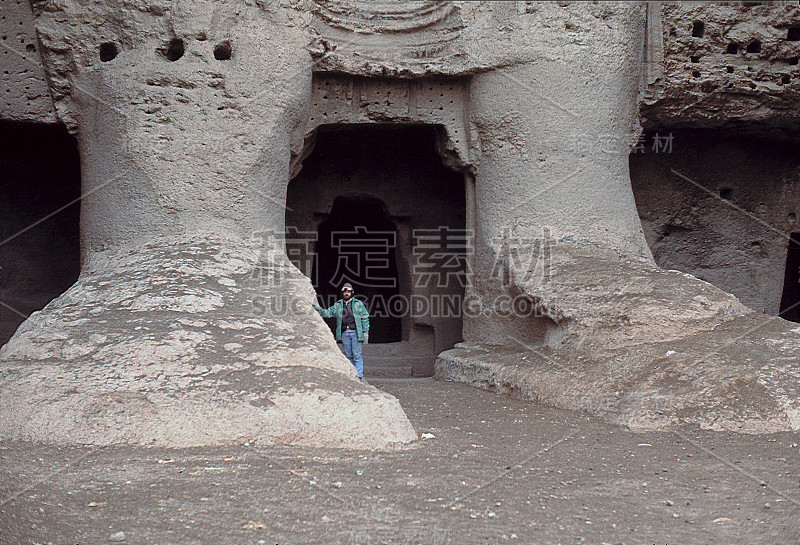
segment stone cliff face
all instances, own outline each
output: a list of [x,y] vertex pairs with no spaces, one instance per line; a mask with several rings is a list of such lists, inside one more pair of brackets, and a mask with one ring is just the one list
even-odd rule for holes
[[[797,274],[786,254],[792,252],[790,238],[796,238],[800,183],[800,147],[795,143],[716,129],[662,129],[643,135],[644,149],[631,155],[631,180],[645,234],[657,264],[666,269],[688,272],[734,295],[753,310],[776,316],[780,311],[785,287],[797,283]],[[653,144],[657,135],[660,139],[669,138],[669,149],[653,150]]]
[[31,121],[41,123],[54,123],[58,121],[52,102],[44,68],[41,63],[41,53],[35,29],[30,3],[16,0],[0,0],[0,94],[0,119],[7,121]]
[[[794,301],[781,291],[797,281],[791,270],[792,237],[796,237],[798,190],[798,152],[800,84],[800,6],[795,2],[731,2],[719,3],[649,3],[646,89],[640,111],[645,133],[630,158],[634,191],[649,245],[659,266],[691,273],[739,297],[751,309],[773,315]],[[654,147],[656,138],[670,138],[669,146]]]
[[[648,3],[646,66],[642,74],[649,84],[642,107],[642,124],[648,129],[666,126],[691,128],[724,127],[758,130],[796,131],[800,47],[798,5],[792,2],[675,3]],[[270,11],[287,24],[309,30],[308,49],[314,59],[314,71],[348,73],[376,77],[408,77],[473,74],[530,59],[560,56],[575,47],[588,46],[592,10],[605,17],[613,10],[607,3],[583,5],[579,9],[566,3],[515,2],[507,5],[470,2],[416,2],[384,13],[369,4],[358,9],[347,3],[320,1],[292,3],[296,9]],[[2,1],[4,17],[0,22],[4,95],[0,108],[1,119],[56,123],[57,119],[41,59],[40,43],[59,38],[40,26],[38,37],[28,2]],[[71,40],[52,50],[62,57],[61,69],[50,59],[48,73],[56,102],[71,94],[66,79],[78,64],[92,64],[101,56],[109,58],[149,37],[159,42],[156,47],[166,54],[170,39],[183,31],[166,23],[183,8],[179,6],[137,4],[119,14],[107,14],[101,4],[88,4],[86,14],[95,20],[95,40]],[[220,57],[232,54],[231,42],[221,35],[217,40],[198,31],[199,46]],[[533,25],[556,27],[560,32],[530,40],[513,31]],[[199,20],[240,22],[244,14],[232,19],[220,15],[220,10],[205,6],[193,15]],[[63,11],[68,4],[32,2],[37,13]],[[60,119],[69,124],[68,108],[62,106]]]
[[[639,99],[646,96],[643,123],[715,127],[744,122],[789,133],[793,127],[794,82],[768,83],[767,53],[793,67],[795,9],[754,9],[773,29],[756,41],[742,21],[745,7],[663,6],[661,13],[641,3],[489,2],[340,3],[325,0],[288,2],[187,0],[182,2],[34,0],[38,45],[55,114],[78,139],[82,175],[81,276],[74,286],[24,323],[0,354],[0,436],[94,444],[131,443],[182,446],[245,441],[376,448],[411,441],[415,435],[395,399],[353,380],[353,371],[310,306],[314,296],[307,279],[287,261],[284,236],[287,187],[312,147],[318,126],[359,122],[436,124],[445,164],[464,173],[467,229],[475,236],[467,294],[487,312],[465,318],[469,357],[442,355],[448,376],[471,380],[462,370],[489,362],[492,346],[520,345],[511,374],[489,365],[490,383],[514,392],[533,387],[533,398],[575,408],[564,395],[593,389],[604,396],[623,383],[627,394],[612,404],[615,422],[643,422],[641,399],[680,388],[675,412],[655,425],[689,422],[752,431],[798,428],[794,393],[780,385],[797,373],[792,329],[778,328],[759,342],[778,342],[774,367],[757,372],[754,352],[731,356],[734,365],[712,358],[718,338],[706,333],[735,320],[746,330],[759,320],[731,297],[694,280],[654,268],[630,185],[629,152],[639,133]],[[711,376],[719,379],[720,400],[736,400],[738,391],[757,385],[760,401],[722,409],[704,397]],[[532,241],[544,238],[553,243],[549,275],[535,276]],[[557,377],[538,392],[531,379],[562,358],[571,380]],[[510,297],[521,300],[523,315],[503,312],[500,303]],[[738,71],[755,73],[728,87],[719,82]],[[754,108],[757,90],[767,91],[766,106]],[[526,353],[553,355],[523,363]],[[746,370],[745,379],[718,368]]]
[[797,136],[800,131],[800,120],[797,113],[800,100],[800,7],[794,2],[730,2],[723,5],[714,3],[664,3],[661,7],[661,36],[651,34],[651,39],[663,39],[663,76],[651,85],[641,110],[643,125],[647,128],[671,127],[714,128],[733,129],[776,137]]

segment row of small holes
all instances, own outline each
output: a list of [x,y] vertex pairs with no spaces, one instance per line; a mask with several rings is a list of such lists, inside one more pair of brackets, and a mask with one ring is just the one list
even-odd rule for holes
[[[788,60],[788,64],[791,65],[797,65],[798,63],[798,57],[793,57]],[[691,55],[690,60],[692,63],[696,63],[700,62],[701,56],[692,56]],[[729,47],[729,51],[726,53],[731,53],[730,49]],[[736,44],[732,44],[730,45],[734,45]]]
[[[33,53],[36,51],[36,47],[32,44],[27,44],[26,47],[26,51],[29,53]],[[2,41],[6,41],[9,37],[6,35],[2,35],[0,38]],[[23,38],[19,40],[21,44],[25,44],[25,39]]]
[[[165,47],[158,51],[170,61],[174,62],[181,58],[185,52],[185,48],[183,40],[176,38],[170,41]],[[112,42],[105,42],[100,45],[99,50],[99,57],[102,62],[107,62],[112,60],[117,57],[119,51],[116,45]],[[213,53],[215,60],[229,60],[232,55],[232,50],[231,45],[227,40],[215,46]]]
[[[329,115],[325,112],[320,112],[325,119]],[[326,86],[330,86],[330,82],[325,80],[324,85]],[[322,99],[324,100],[328,100],[328,96],[323,94]],[[338,116],[338,111],[335,111],[331,114],[334,116]],[[379,90],[375,90],[376,95],[380,95],[381,91]],[[458,129],[453,129],[454,134],[458,135]],[[457,137],[454,142],[459,144],[460,140]],[[309,120],[312,122],[316,119],[312,116]],[[313,107],[317,107],[319,103],[313,103]],[[451,121],[455,123],[457,118],[452,118]],[[391,94],[391,91],[386,91],[387,96]],[[455,100],[450,100],[448,103],[453,104]],[[438,110],[443,110],[443,106],[439,106]],[[430,92],[434,90],[433,87],[429,87]],[[444,97],[444,93],[440,93],[440,97]],[[429,103],[433,103],[433,99],[429,99]],[[452,85],[448,90],[453,91]],[[442,87],[446,84],[441,84],[438,86]]]
[[[694,21],[692,28],[692,37],[702,38],[704,34],[705,28],[704,22],[700,21]],[[787,41],[800,41],[800,27],[790,27],[787,31]],[[750,51],[749,49],[753,44],[757,44],[758,49],[760,52],[760,42],[754,40],[748,47],[748,52],[759,52],[757,51]],[[729,44],[733,46],[737,44]],[[737,51],[733,51],[734,54]]]
[[[699,38],[703,37],[705,29],[705,24],[701,21],[694,21],[692,28],[692,36]],[[787,41],[800,41],[800,27],[790,27],[787,32]],[[761,42],[758,40],[754,40],[747,45],[745,51],[748,53],[761,53]],[[727,45],[726,54],[736,54],[739,52],[740,44],[733,42]],[[694,63],[699,62],[700,57],[693,56],[690,61]],[[784,75],[782,78],[783,83],[788,83],[789,76]],[[796,57],[790,61],[790,64],[797,64]],[[699,72],[694,72],[695,77],[699,77]],[[733,72],[730,66],[727,72]]]
[[[791,81],[791,76],[787,74],[781,74],[781,84],[789,84]],[[699,78],[702,74],[696,70],[692,72],[692,77]],[[729,65],[726,69],[728,73],[733,73],[735,68]]]

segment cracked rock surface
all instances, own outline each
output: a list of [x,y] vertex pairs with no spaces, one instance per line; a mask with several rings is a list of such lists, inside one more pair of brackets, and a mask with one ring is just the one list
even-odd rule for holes
[[435,376],[464,382],[562,408],[583,410],[634,429],[665,429],[690,423],[707,429],[763,433],[800,429],[800,375],[796,357],[800,344],[798,324],[752,312],[731,295],[685,273],[664,270],[645,263],[620,259],[592,244],[554,244],[550,281],[515,286],[531,302],[538,320],[549,320],[551,331],[544,343],[535,345],[510,337],[503,343],[464,343],[438,357]]
[[[152,242],[135,252],[95,256],[94,264],[69,291],[26,321],[0,353],[0,433],[3,437],[53,442],[103,445],[123,443],[178,447],[243,443],[296,444],[339,447],[360,445],[378,449],[413,440],[416,436],[395,398],[355,380],[355,371],[338,350],[328,329],[310,305],[314,298],[310,283],[287,263],[262,262],[256,245],[203,238],[178,244],[171,241]],[[283,279],[268,290],[260,281],[261,274]]]

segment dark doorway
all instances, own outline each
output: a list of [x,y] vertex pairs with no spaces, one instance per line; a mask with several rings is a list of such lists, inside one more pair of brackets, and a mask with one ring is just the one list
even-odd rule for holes
[[79,220],[80,168],[76,141],[63,126],[8,122],[0,122],[0,345],[5,344],[25,318],[68,289],[77,279],[80,268]]
[[312,277],[318,279],[318,292],[327,307],[338,298],[340,288],[346,281],[354,285],[356,297],[363,300],[370,310],[370,342],[398,342],[402,340],[402,323],[400,317],[391,315],[388,311],[388,305],[400,295],[400,283],[397,263],[398,239],[397,226],[390,218],[385,204],[379,199],[365,195],[337,196],[328,218],[319,227],[313,273]]
[[781,301],[779,315],[785,319],[796,322],[800,322],[800,233],[792,233],[788,245],[783,291]]
[[466,235],[466,203],[464,175],[446,167],[438,150],[442,148],[444,127],[430,125],[362,124],[354,125],[323,125],[317,129],[315,146],[288,187],[286,210],[286,250],[290,261],[312,281],[323,305],[330,306],[338,297],[342,282],[353,283],[357,296],[366,299],[370,317],[370,343],[365,348],[365,373],[370,376],[430,376],[437,353],[451,348],[462,339],[462,309],[465,296],[466,265],[462,242]]

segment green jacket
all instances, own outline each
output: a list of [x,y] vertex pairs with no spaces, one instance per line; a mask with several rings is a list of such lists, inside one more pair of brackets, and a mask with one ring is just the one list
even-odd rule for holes
[[[368,312],[364,304],[360,300],[353,298],[351,303],[356,326],[358,340],[363,342],[365,333],[369,332],[369,319]],[[341,341],[343,305],[343,299],[339,299],[334,305],[326,309],[321,308],[317,310],[321,316],[325,318],[336,317],[336,330],[335,337],[337,341]]]

